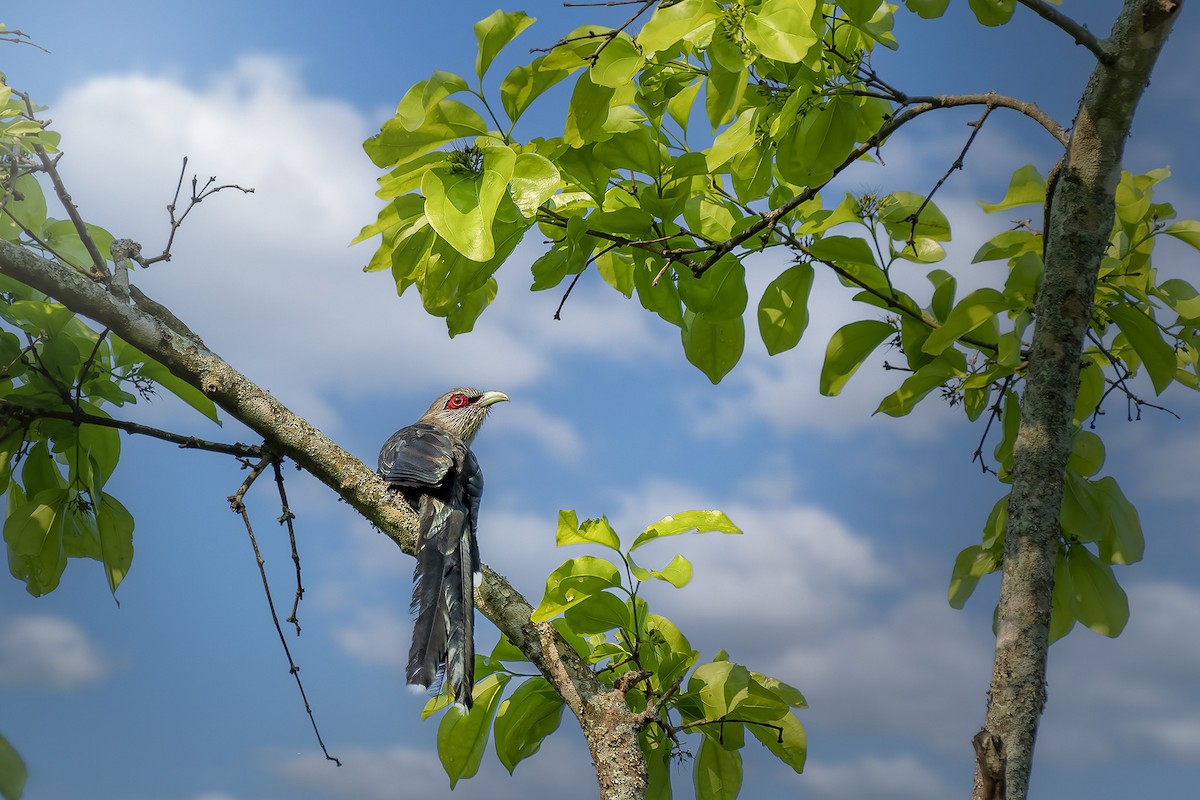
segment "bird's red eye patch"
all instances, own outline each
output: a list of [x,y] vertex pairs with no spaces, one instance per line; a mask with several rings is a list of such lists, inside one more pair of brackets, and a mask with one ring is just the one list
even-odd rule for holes
[[446,404],[446,409],[458,409],[470,404],[470,399],[466,394],[460,393],[454,393],[449,399]]

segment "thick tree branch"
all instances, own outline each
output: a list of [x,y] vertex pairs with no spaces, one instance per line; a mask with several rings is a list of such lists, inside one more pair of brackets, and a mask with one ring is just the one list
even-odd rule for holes
[[[1045,677],[1049,624],[1065,471],[1072,444],[1074,407],[1078,392],[1083,339],[1091,318],[1099,264],[1108,244],[1114,217],[1114,192],[1119,180],[1123,151],[1137,105],[1181,4],[1174,0],[1127,0],[1104,47],[1114,54],[1113,66],[1097,65],[1083,93],[1072,134],[1048,198],[1044,279],[1035,304],[1036,317],[1019,430],[1014,447],[1013,484],[1009,504],[997,625],[996,656],[983,737],[1003,753],[1005,800],[1025,800],[1037,727],[1046,700]],[[976,770],[973,798],[987,800],[998,779],[988,772],[981,757]]]
[[[413,511],[371,470],[195,339],[181,334],[140,308],[122,303],[91,279],[10,242],[0,241],[0,273],[40,290],[77,313],[99,322],[211,398],[218,406],[263,437],[271,452],[291,459],[330,488],[395,541],[405,553],[413,554],[417,520]],[[474,597],[479,608],[532,661],[578,717],[594,760],[604,800],[635,800],[644,796],[647,770],[634,727],[634,716],[620,694],[601,685],[584,661],[548,623],[531,623],[532,606],[500,575],[484,567],[485,580]]]

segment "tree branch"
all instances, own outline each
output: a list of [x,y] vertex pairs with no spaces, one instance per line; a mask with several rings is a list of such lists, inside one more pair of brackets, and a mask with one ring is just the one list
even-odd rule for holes
[[1049,22],[1071,35],[1077,45],[1081,45],[1092,51],[1101,64],[1111,67],[1115,61],[1115,56],[1108,48],[1105,43],[1096,38],[1086,27],[1067,16],[1054,7],[1043,0],[1017,0],[1022,4]]
[[[124,305],[92,280],[10,242],[0,240],[0,273],[33,287],[82,315],[93,319],[168,368],[173,374],[202,391],[224,410],[263,437],[271,452],[290,459],[329,487],[407,552],[413,554],[417,525],[416,515],[373,471],[199,342],[176,331],[159,319],[134,306]],[[633,724],[633,715],[622,696],[600,684],[586,663],[549,623],[532,623],[532,606],[504,577],[484,566],[484,582],[474,593],[477,606],[539,669],[578,718],[594,761],[604,800],[635,800],[645,795],[646,767]]]

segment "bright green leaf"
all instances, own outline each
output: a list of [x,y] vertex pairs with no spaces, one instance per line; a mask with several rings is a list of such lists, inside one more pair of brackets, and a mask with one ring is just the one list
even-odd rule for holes
[[534,622],[543,622],[561,613],[591,596],[607,589],[621,586],[621,578],[617,567],[607,560],[591,556],[582,556],[565,562],[548,576],[544,596],[531,617]]
[[96,510],[96,519],[104,567],[110,590],[114,594],[128,572],[132,561],[134,552],[133,541],[134,519],[125,507],[111,495],[104,493]]
[[645,53],[650,54],[669,48],[685,37],[699,33],[701,29],[715,21],[721,10],[714,0],[682,0],[672,5],[658,4],[654,12],[637,36],[637,43]]
[[862,320],[843,326],[833,335],[828,346],[820,377],[820,393],[826,396],[836,396],[869,355],[886,339],[895,334],[895,328],[889,323],[876,320]]
[[951,310],[944,324],[933,332],[926,341],[923,347],[924,352],[933,355],[942,353],[961,337],[966,336],[988,322],[1000,311],[1008,307],[1009,302],[1005,295],[994,289],[984,287],[972,292],[965,297]]
[[557,729],[561,721],[564,705],[562,697],[540,676],[525,681],[506,699],[501,703],[496,716],[494,728],[496,753],[502,763],[511,774],[518,763],[539,751],[543,740]]
[[688,511],[665,517],[647,528],[637,537],[629,549],[631,553],[647,542],[660,538],[688,533],[719,532],[729,534],[738,534],[742,533],[723,512],[715,510],[698,511]]
[[820,8],[819,4],[808,0],[766,0],[757,10],[748,12],[744,22],[745,35],[763,55],[775,60],[789,63],[802,62],[820,38],[817,28]]
[[742,762],[740,752],[727,750],[710,738],[704,737],[702,741],[693,766],[693,781],[697,800],[734,800],[740,791],[742,780]]
[[4,736],[0,735],[0,795],[6,800],[17,800],[21,797],[27,778],[27,772],[25,764],[21,757]]
[[632,630],[630,613],[626,602],[611,593],[603,591],[588,597],[579,603],[565,610],[562,614],[574,632],[585,635],[601,633],[616,629]]
[[458,139],[472,139],[485,133],[488,127],[479,114],[469,107],[456,101],[447,99],[430,109],[422,126],[414,131],[406,130],[399,118],[393,118],[384,123],[380,133],[364,141],[364,149],[375,165],[382,168],[391,168]]
[[516,155],[509,184],[513,200],[524,216],[533,217],[539,207],[555,193],[563,183],[558,171],[550,160],[535,153],[527,152]]
[[713,321],[689,309],[684,312],[681,333],[683,347],[687,360],[703,372],[715,385],[736,365],[742,354],[745,342],[745,327],[742,317]]
[[1099,541],[1098,546],[1100,559],[1106,563],[1128,565],[1140,561],[1144,555],[1145,541],[1139,515],[1136,508],[1125,496],[1114,478],[1107,476],[1094,482],[1094,486],[1103,504],[1103,512],[1112,527],[1109,535]]
[[1004,24],[1011,18],[1015,5],[1015,0],[969,0],[969,6],[980,23],[987,26],[996,26]]
[[1163,229],[1162,233],[1172,236],[1200,250],[1200,221],[1194,220],[1180,220],[1169,225]]
[[452,790],[460,778],[470,778],[476,774],[488,741],[492,720],[498,708],[501,691],[512,676],[502,673],[492,673],[476,684],[473,692],[474,704],[470,712],[465,712],[456,706],[449,709],[439,723],[437,742],[438,755],[449,778]]
[[989,203],[979,202],[980,207],[986,212],[990,213],[1015,207],[1033,204],[1042,205],[1045,201],[1046,184],[1044,178],[1033,165],[1029,164],[1021,167],[1013,174],[1009,186],[1003,199],[996,203]]
[[497,54],[520,33],[535,22],[535,18],[528,17],[523,11],[509,12],[498,10],[474,25],[474,31],[477,39],[478,47],[476,62],[476,74],[481,80]]
[[516,155],[508,146],[490,144],[484,147],[481,171],[477,174],[465,169],[448,166],[433,167],[423,175],[421,188],[426,200],[425,210],[431,226],[460,253],[473,261],[482,262],[492,258],[496,251],[492,229],[501,200],[507,196],[507,186],[513,175]]
[[1071,608],[1076,618],[1087,627],[1100,634],[1111,637],[1117,637],[1126,625],[1129,615],[1128,598],[1114,576],[1111,566],[1102,562],[1083,545],[1070,546],[1067,556],[1067,563],[1074,589]]
[[1156,392],[1160,394],[1174,380],[1177,362],[1173,345],[1163,339],[1161,332],[1153,319],[1148,316],[1148,312],[1127,304],[1122,303],[1103,308],[1105,312],[1117,324],[1144,365]]
[[622,32],[605,44],[597,56],[590,70],[592,81],[598,85],[616,88],[631,83],[645,64],[645,59],[632,39],[626,34]]
[[667,566],[660,570],[652,570],[644,568],[630,562],[631,568],[635,578],[642,581],[653,579],[664,580],[677,588],[681,588],[690,582],[693,572],[692,563],[678,553]]
[[774,355],[795,347],[799,342],[809,322],[808,301],[814,278],[814,271],[811,264],[801,263],[787,269],[773,280],[766,289],[758,305],[758,318],[760,333],[769,354]]

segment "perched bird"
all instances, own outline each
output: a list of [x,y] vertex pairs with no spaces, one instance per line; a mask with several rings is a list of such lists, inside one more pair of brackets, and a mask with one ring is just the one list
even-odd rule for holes
[[470,445],[492,404],[510,399],[502,392],[459,388],[446,392],[435,401],[417,422],[396,432],[384,444],[379,454],[378,473],[387,483],[399,489],[419,517],[412,610],[416,615],[407,669],[407,683],[427,688],[440,686],[444,678],[457,701],[470,710],[474,675],[473,621],[474,613],[473,588],[482,577],[477,538],[478,514],[484,478]]

